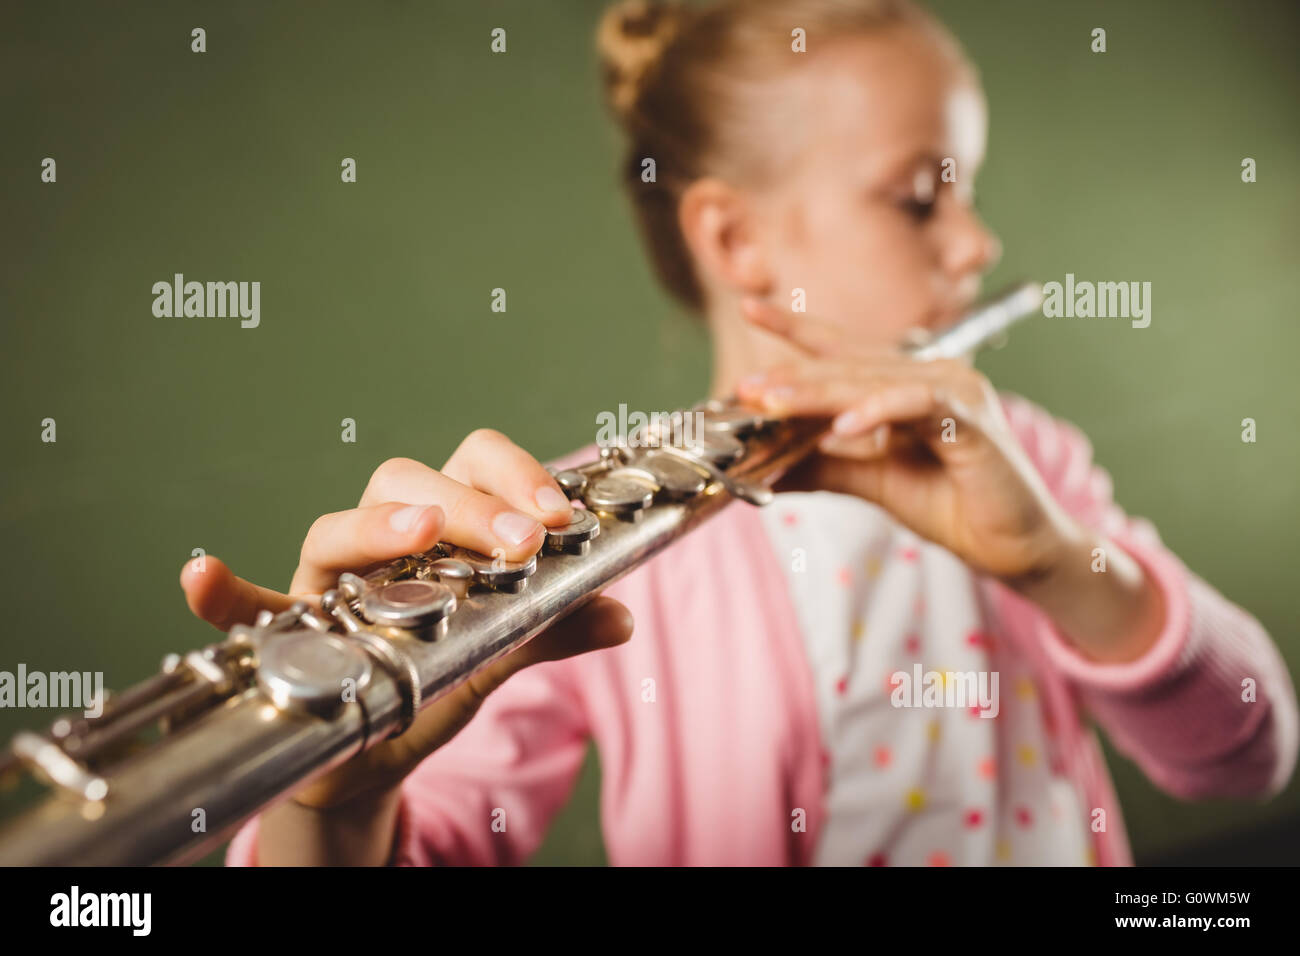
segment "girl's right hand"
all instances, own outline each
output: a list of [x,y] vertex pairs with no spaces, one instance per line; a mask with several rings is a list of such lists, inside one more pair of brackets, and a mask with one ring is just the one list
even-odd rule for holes
[[[260,610],[280,611],[301,599],[317,607],[322,593],[333,587],[342,571],[361,573],[397,557],[424,552],[440,540],[515,562],[538,552],[545,538],[544,525],[560,525],[569,520],[571,505],[549,473],[536,459],[498,432],[483,428],[468,435],[440,471],[404,457],[386,461],[374,472],[356,509],[320,516],[308,531],[288,596],[239,579],[220,561],[208,556],[201,571],[188,561],[180,577],[191,611],[223,631],[238,623],[251,623]],[[306,807],[325,808],[392,790],[426,757],[447,742],[469,722],[488,694],[525,666],[622,644],[632,636],[632,617],[624,606],[612,599],[599,596],[520,647],[488,665],[424,710],[403,734],[374,746],[296,791],[293,799]]]

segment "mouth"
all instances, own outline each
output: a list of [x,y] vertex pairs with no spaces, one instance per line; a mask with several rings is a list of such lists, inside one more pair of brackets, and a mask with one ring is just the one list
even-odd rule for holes
[[906,349],[915,349],[926,345],[960,321],[968,312],[977,299],[978,283],[963,283],[949,296],[942,297],[945,304],[939,305],[928,311],[921,321],[906,330],[901,345]]
[[963,280],[950,290],[950,294],[942,297],[941,304],[931,312],[925,325],[933,334],[939,334],[958,322],[966,315],[977,300],[980,286],[978,277],[971,276]]

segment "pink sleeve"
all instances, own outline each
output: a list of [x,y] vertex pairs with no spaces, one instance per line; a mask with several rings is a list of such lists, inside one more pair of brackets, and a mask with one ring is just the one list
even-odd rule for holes
[[1091,445],[1080,432],[1020,398],[1004,397],[1004,407],[1013,429],[1058,501],[1080,522],[1103,533],[1140,563],[1163,597],[1167,623],[1153,646],[1141,659],[1123,665],[1101,664],[1087,658],[1040,613],[1035,624],[1038,638],[1052,664],[1074,684],[1084,704],[1119,750],[1135,761],[1155,784],[1173,795],[1188,799],[1212,796],[1272,796],[1282,789],[1293,772],[1297,756],[1298,724],[1296,698],[1290,675],[1275,645],[1257,620],[1189,571],[1162,543],[1152,524],[1128,517],[1113,501],[1109,475],[1093,464]]

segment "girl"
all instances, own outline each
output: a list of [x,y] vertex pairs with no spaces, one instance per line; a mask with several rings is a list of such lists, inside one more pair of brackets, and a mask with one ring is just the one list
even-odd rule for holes
[[[1128,865],[1125,830],[1088,716],[1163,789],[1182,797],[1272,795],[1286,784],[1297,754],[1297,707],[1288,673],[1261,625],[1188,571],[1145,523],[1123,515],[1082,434],[1020,398],[999,395],[967,362],[912,362],[897,349],[918,330],[941,330],[970,304],[999,247],[972,210],[972,181],[982,159],[986,121],[978,78],[950,35],[906,0],[721,0],[704,9],[632,0],[608,12],[598,31],[610,102],[630,137],[625,176],[655,267],[672,294],[707,318],[714,342],[713,396],[736,395],[776,415],[834,414],[834,431],[766,509],[735,505],[573,615],[427,709],[409,731],[331,771],[246,826],[230,846],[230,863],[517,863],[529,857],[570,790],[590,737],[601,752],[604,843],[614,864]],[[447,541],[517,560],[535,551],[570,506],[543,466],[498,432],[474,431],[439,471],[403,458],[379,466],[355,510],[320,517],[307,536],[291,593],[317,598],[340,574]],[[181,574],[191,608],[221,628],[288,605],[290,598],[256,587],[211,560],[207,575]],[[934,671],[953,681],[976,674],[993,693],[976,708],[912,707],[911,675]],[[785,310],[800,289],[821,318]],[[641,181],[644,159],[655,159],[654,182]]]

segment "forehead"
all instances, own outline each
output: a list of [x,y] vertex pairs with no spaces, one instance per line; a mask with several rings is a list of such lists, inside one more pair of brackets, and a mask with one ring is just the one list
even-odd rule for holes
[[955,157],[960,165],[976,165],[983,157],[986,132],[986,115],[982,93],[970,67],[954,58],[935,38],[915,27],[892,27],[870,35],[836,40],[814,56],[798,79],[799,121],[813,155],[837,162],[847,162],[870,175],[888,173],[890,167],[919,154]]

